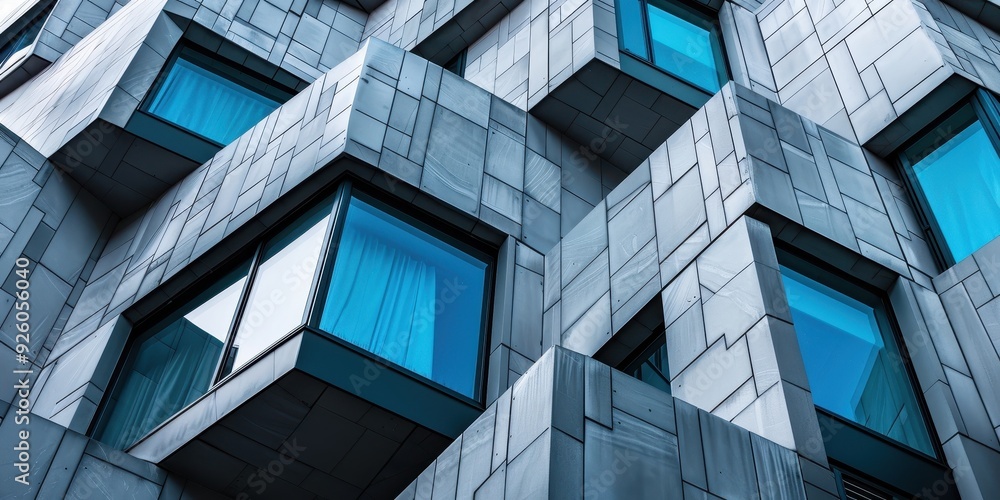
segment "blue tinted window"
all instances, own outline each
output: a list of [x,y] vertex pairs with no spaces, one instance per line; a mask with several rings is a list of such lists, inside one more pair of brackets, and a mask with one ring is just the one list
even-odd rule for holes
[[906,367],[888,323],[888,318],[879,300],[858,300],[783,266],[781,272],[814,401],[817,406],[878,433],[930,455],[934,452]]
[[243,290],[249,267],[248,262],[182,309],[182,315],[171,318],[154,328],[136,342],[120,375],[96,438],[117,448],[128,447],[168,418],[207,392],[213,383],[223,351]]
[[904,160],[908,167],[908,172],[924,202],[928,218],[932,221],[940,245],[954,263],[962,260],[1000,234],[1000,157],[978,116],[971,105],[966,105],[929,134],[905,151]]
[[351,200],[337,251],[320,324],[321,329],[419,375],[474,399],[477,395],[479,359],[484,317],[484,300],[487,263],[359,199]]
[[641,0],[619,0],[618,7],[618,13],[622,47],[627,51],[643,59],[649,59],[649,55],[645,25],[642,9],[643,9]]
[[622,49],[653,64],[662,70],[686,82],[711,93],[717,92],[728,78],[722,52],[721,38],[716,24],[705,16],[678,4],[661,0],[618,0],[618,12]]
[[225,145],[230,143],[259,122],[279,106],[279,102],[242,85],[233,79],[205,66],[182,54],[173,63],[145,109],[148,113],[217,143]]

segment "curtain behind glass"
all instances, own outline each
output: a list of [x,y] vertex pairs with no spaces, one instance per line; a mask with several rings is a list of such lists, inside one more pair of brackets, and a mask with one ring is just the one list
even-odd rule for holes
[[259,122],[277,107],[278,103],[241,86],[234,82],[182,58],[177,58],[147,110],[153,115],[219,143],[228,144]]
[[320,327],[351,343],[427,378],[432,378],[434,343],[434,315],[426,312],[433,312],[436,286],[434,269],[408,255],[401,249],[351,227],[346,228],[338,249],[337,259]]
[[221,292],[209,293],[208,298],[200,297],[194,301],[194,307],[182,317],[152,331],[132,348],[96,437],[101,441],[120,449],[130,446],[147,433],[202,395],[211,387],[243,288],[248,265],[244,265],[241,270],[224,278],[214,290],[225,287]]
[[406,369],[471,398],[478,397],[483,328],[484,328],[487,262],[450,243],[431,229],[419,227],[357,198],[352,198],[335,252],[335,259],[326,295],[322,300],[321,329]]

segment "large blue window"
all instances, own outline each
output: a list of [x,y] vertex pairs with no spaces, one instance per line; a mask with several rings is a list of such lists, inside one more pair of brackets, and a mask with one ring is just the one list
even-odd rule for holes
[[415,373],[473,399],[477,395],[481,334],[484,329],[485,282],[487,263],[443,239],[361,199],[355,198],[350,203],[325,298],[319,328]]
[[717,92],[728,79],[719,30],[714,20],[702,13],[669,0],[618,0],[619,31],[621,48],[627,53],[652,64],[663,71],[710,94]]
[[262,80],[242,72],[189,48],[183,48],[172,60],[144,107],[146,112],[164,121],[221,145],[227,145],[262,120],[291,95],[274,87]]
[[128,447],[209,390],[216,383],[273,349],[283,338],[303,327],[321,330],[368,356],[456,398],[478,401],[481,396],[490,260],[486,254],[361,194],[353,195],[347,184],[332,197],[319,204],[256,247],[252,256],[185,304],[149,326],[139,325],[142,332],[135,338],[97,425],[95,438],[121,448]]
[[928,430],[910,378],[907,362],[902,355],[883,302],[879,296],[831,275],[822,274],[810,266],[803,267],[797,259],[785,258],[786,262],[797,264],[795,270],[782,266],[781,273],[815,405],[824,410],[928,455],[935,455]]
[[936,240],[944,261],[949,265],[962,260],[1000,234],[1000,160],[997,137],[994,129],[997,115],[993,98],[982,94],[947,118],[932,130],[904,150],[902,157],[905,171],[923,208],[932,237]]

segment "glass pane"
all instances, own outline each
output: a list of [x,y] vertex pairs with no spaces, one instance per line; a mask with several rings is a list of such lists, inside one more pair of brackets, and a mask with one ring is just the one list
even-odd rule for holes
[[242,86],[216,73],[183,58],[177,58],[148,107],[148,112],[164,120],[221,144],[228,144],[258,123],[271,112],[278,107],[279,103]]
[[1000,158],[971,106],[966,106],[905,152],[907,160],[941,238],[955,262],[962,260],[1000,234]]
[[253,282],[246,307],[242,314],[237,332],[224,374],[237,369],[264,351],[282,337],[304,323],[304,318],[311,288],[327,231],[331,209],[329,204],[324,204],[318,209],[312,211],[269,242]]
[[884,311],[843,294],[783,266],[781,272],[814,401],[820,407],[929,455],[934,454],[904,363],[887,325]]
[[618,12],[622,45],[623,49],[645,60],[649,60],[649,54],[646,39],[645,27],[640,0],[619,0],[618,7]]
[[51,6],[45,10],[25,28],[0,47],[0,67],[2,67],[13,55],[34,43],[36,39],[41,31],[51,9]]
[[717,92],[721,87],[720,71],[722,58],[720,46],[714,26],[677,6],[668,4],[656,5],[650,3],[647,7],[651,37],[654,64],[664,70],[684,80],[710,92]]
[[249,267],[248,263],[212,287],[185,308],[188,312],[182,316],[155,327],[133,346],[119,379],[96,439],[123,450],[206,392],[211,387],[244,285]]
[[671,391],[669,379],[668,358],[665,344],[663,344],[649,355],[632,374],[632,376],[657,388],[665,392],[670,393]]
[[358,199],[351,199],[320,323],[321,329],[424,377],[472,398],[477,396],[480,344],[484,318],[484,297],[487,264],[449,244]]

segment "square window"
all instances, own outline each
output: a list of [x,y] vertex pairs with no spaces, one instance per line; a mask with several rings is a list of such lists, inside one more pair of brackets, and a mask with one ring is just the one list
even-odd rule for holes
[[795,269],[782,265],[781,274],[814,402],[819,407],[840,417],[930,456],[936,455],[908,370],[907,360],[903,359],[883,298],[791,256],[779,260],[794,265]]
[[937,244],[946,264],[952,265],[964,259],[1000,234],[1000,156],[997,148],[995,103],[992,97],[981,94],[948,117],[905,149],[900,156],[906,174],[929,225],[930,236]]
[[322,313],[318,328],[408,370],[470,398],[478,398],[480,362],[485,325],[487,261],[362,199],[352,198],[338,244],[328,287],[322,302]]
[[729,78],[723,52],[720,31],[714,19],[690,7],[668,0],[619,0],[617,5],[621,50],[701,90],[712,94],[716,93]]

